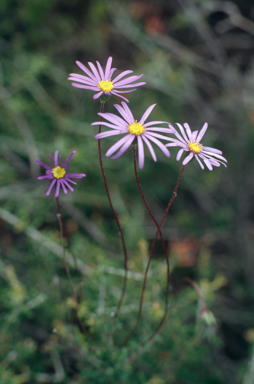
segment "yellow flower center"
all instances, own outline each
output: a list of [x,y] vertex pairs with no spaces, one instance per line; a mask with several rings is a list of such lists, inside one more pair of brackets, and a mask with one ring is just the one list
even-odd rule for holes
[[110,92],[114,87],[112,82],[107,80],[105,80],[107,81],[103,80],[98,83],[98,87],[104,92]]
[[129,125],[128,128],[129,133],[137,136],[142,134],[146,131],[142,124],[138,123],[136,119],[135,123]]
[[189,141],[188,146],[189,150],[195,154],[196,154],[200,153],[203,149],[203,145],[202,144],[193,142],[193,143]]
[[62,178],[63,178],[66,172],[64,168],[62,168],[59,166],[58,166],[52,169],[53,176],[57,179]]

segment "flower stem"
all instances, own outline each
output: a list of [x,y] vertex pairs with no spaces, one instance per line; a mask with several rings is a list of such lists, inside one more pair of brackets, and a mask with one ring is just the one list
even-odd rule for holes
[[60,206],[59,199],[57,196],[56,200],[57,210],[57,217],[59,222],[60,230],[61,240],[63,251],[63,258],[65,269],[71,286],[74,302],[75,300],[75,309],[77,318],[80,328],[84,334],[85,333],[94,343],[98,344],[93,338],[89,332],[83,324],[81,320],[78,311],[79,313],[79,304],[78,302],[76,293],[68,265],[66,259],[64,243],[64,234],[67,234],[64,224],[62,216]]
[[[124,266],[125,272],[122,291],[119,301],[114,314],[113,316],[115,320],[116,319],[119,313],[124,297],[126,289],[127,278],[128,268],[128,257],[123,232],[118,218],[114,209],[110,195],[108,186],[104,169],[102,160],[101,149],[100,139],[98,139],[98,149],[100,166],[106,191],[108,199],[112,212],[117,224],[121,239],[124,255]],[[102,113],[104,109],[105,102],[101,102],[100,114],[101,113]],[[99,125],[99,129],[98,133],[101,133],[101,125]],[[100,115],[100,122],[102,121],[102,117]]]
[[[143,305],[144,295],[146,284],[147,276],[151,260],[153,252],[157,239],[158,235],[161,231],[161,227],[173,202],[176,196],[177,196],[177,192],[182,175],[185,168],[185,164],[182,168],[178,178],[171,198],[165,211],[162,219],[159,225],[150,250],[149,258],[145,273],[143,284],[141,297],[138,316],[136,323],[130,332],[126,337],[122,343],[121,346],[125,345],[126,343],[137,328],[139,324],[141,316],[142,307]],[[155,332],[149,338],[146,342],[151,341],[160,331],[163,325],[167,315],[167,310],[165,310],[164,315],[157,328]],[[168,291],[167,293],[167,304],[168,302]]]

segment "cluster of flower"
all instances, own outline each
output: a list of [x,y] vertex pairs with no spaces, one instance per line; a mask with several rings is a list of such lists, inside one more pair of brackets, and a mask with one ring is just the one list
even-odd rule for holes
[[[156,104],[151,105],[145,112],[140,120],[136,120],[126,102],[129,101],[121,94],[135,91],[135,87],[144,85],[146,82],[136,82],[144,75],[124,77],[134,72],[130,70],[124,71],[112,80],[113,73],[117,68],[111,68],[112,62],[112,57],[108,58],[105,73],[97,60],[97,69],[93,63],[89,62],[90,70],[86,68],[83,64],[77,61],[77,65],[85,72],[87,76],[79,74],[72,73],[68,79],[73,81],[72,86],[79,88],[88,89],[96,92],[94,99],[106,97],[113,95],[117,96],[123,99],[122,105],[114,105],[121,116],[110,113],[98,113],[100,117],[106,120],[92,123],[92,125],[103,125],[111,129],[109,131],[98,133],[94,138],[99,139],[111,136],[125,135],[107,150],[106,156],[112,156],[112,159],[116,159],[126,151],[136,139],[138,147],[139,168],[142,169],[144,165],[144,143],[146,144],[154,161],[158,161],[151,142],[157,145],[166,156],[170,157],[169,147],[175,146],[180,147],[176,159],[178,162],[185,151],[187,155],[181,164],[185,165],[195,157],[202,169],[204,169],[204,163],[209,170],[213,170],[213,166],[218,167],[222,164],[226,167],[227,160],[222,156],[222,152],[214,148],[204,146],[200,143],[209,125],[205,123],[200,131],[192,131],[187,123],[182,124],[176,123],[180,131],[178,131],[170,123],[162,121],[157,121],[145,122]],[[68,193],[66,187],[73,191],[72,186],[68,183],[77,184],[69,178],[81,178],[87,176],[84,174],[78,174],[66,173],[70,159],[75,154],[74,150],[64,164],[60,156],[60,162],[58,165],[58,151],[55,151],[54,162],[51,155],[49,155],[52,164],[52,168],[37,160],[36,161],[46,169],[46,175],[38,178],[52,180],[51,184],[46,194],[48,196],[56,183],[56,188],[55,197],[59,197],[60,186],[62,186],[64,193]],[[157,127],[162,124],[167,124],[167,128]],[[159,140],[163,140],[169,143],[164,144]],[[167,136],[164,134],[170,134],[174,136]]]

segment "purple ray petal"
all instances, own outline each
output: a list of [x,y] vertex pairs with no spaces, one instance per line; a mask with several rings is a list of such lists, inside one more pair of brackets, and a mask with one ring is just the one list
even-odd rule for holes
[[147,109],[143,115],[140,120],[140,124],[143,124],[146,120],[154,108],[156,104],[151,105],[148,109]]
[[189,139],[190,142],[191,140],[192,133],[190,127],[188,123],[185,123],[183,124],[185,129],[187,133],[187,135]]
[[56,179],[54,178],[50,185],[50,186],[47,192],[46,191],[46,196],[50,196],[48,195],[50,194],[52,189],[56,182]]
[[58,165],[58,155],[59,151],[55,151],[54,160],[54,164],[56,168]]
[[96,82],[97,82],[97,81],[96,77],[92,74],[93,73],[89,71],[81,62],[77,61],[76,62],[76,63],[86,74]]
[[[186,142],[188,143],[189,140],[188,139],[184,130],[184,129],[181,124],[177,123],[176,123],[180,130],[185,141]],[[176,136],[176,133],[175,134]]]
[[100,139],[116,135],[123,134],[123,132],[119,130],[120,131],[113,130],[115,131],[108,131],[100,133],[98,133],[95,137],[95,139]]
[[119,80],[126,75],[131,74],[129,73],[133,73],[133,71],[131,70],[127,70],[121,73],[112,81],[113,83],[113,84],[117,82]]
[[176,159],[178,161],[179,161],[182,155],[185,151],[184,149],[180,149],[177,154]]
[[[71,85],[77,88],[88,89],[94,91],[98,91],[98,87],[79,84],[77,83],[71,83]],[[103,93],[102,91],[101,94]]]
[[98,69],[99,69],[100,76],[102,80],[105,80],[105,76],[102,68],[100,63],[97,61],[96,61]]
[[36,178],[39,180],[45,179],[52,180],[53,176],[51,177],[48,175],[43,175],[45,176],[40,176]]
[[152,157],[155,162],[157,161],[157,158],[153,148],[151,144],[148,139],[144,136],[142,136],[143,141],[145,142],[150,152]]
[[136,136],[132,135],[129,134],[125,136],[119,140],[112,146],[109,149],[106,153],[105,156],[108,157],[110,156],[119,149],[122,145],[133,137],[136,138],[134,137]]
[[90,67],[92,71],[93,72],[96,79],[98,83],[102,80],[101,79],[97,69],[93,63],[92,62],[88,62],[88,64]]
[[59,197],[61,182],[61,180],[57,180],[56,187],[55,198]]
[[130,135],[128,138],[117,153],[118,154],[116,154],[110,158],[115,159],[119,157],[129,148],[133,141],[134,141],[135,137],[134,135]]
[[143,169],[144,165],[145,158],[144,151],[144,147],[142,139],[140,135],[138,137],[137,135],[138,149],[139,166],[140,169]]
[[[70,181],[68,182],[73,182],[70,180],[67,181],[66,179],[63,179],[64,184],[69,188],[71,192],[74,192],[74,190],[72,186],[67,182]],[[75,182],[72,183],[77,184]]]
[[41,160],[36,159],[35,161],[40,165],[46,169],[52,171],[52,168],[40,161]]
[[97,94],[93,95],[93,99],[98,99],[103,93],[103,91],[98,92]]
[[154,142],[161,150],[167,157],[170,157],[170,153],[168,149],[165,146],[165,145],[160,142],[160,141],[153,137],[149,135],[145,134],[145,137],[150,140]]
[[106,80],[110,80],[109,76],[112,63],[112,57],[110,56],[107,61],[105,71],[105,78]]
[[72,151],[70,155],[65,162],[63,166],[63,168],[69,169],[68,168],[68,164],[69,162],[76,152],[75,150],[73,151]]
[[199,157],[196,153],[195,157],[199,164],[202,170],[204,170],[204,166],[199,158]]
[[67,194],[67,190],[65,186],[64,180],[62,179],[63,180],[59,180],[65,194]]
[[[135,81],[136,81],[142,77],[143,75],[143,74],[138,76],[134,75],[136,76],[131,76],[122,80],[117,82],[114,79],[114,86],[118,88],[123,88],[121,87],[128,85],[126,84],[133,83]],[[132,84],[132,86],[136,86],[136,84]]]
[[70,178],[81,178],[86,177],[86,174],[80,173],[67,173],[66,172],[65,177]]
[[194,155],[192,151],[183,161],[182,164],[185,165],[192,159]]
[[213,153],[220,155],[222,155],[222,151],[219,150],[211,147],[204,146],[203,149],[204,152],[208,152]]
[[73,184],[76,185],[77,185],[77,183],[67,177],[66,176],[63,180]]
[[196,140],[198,141],[196,142],[200,142],[204,135],[208,127],[208,123],[205,123],[199,133]]

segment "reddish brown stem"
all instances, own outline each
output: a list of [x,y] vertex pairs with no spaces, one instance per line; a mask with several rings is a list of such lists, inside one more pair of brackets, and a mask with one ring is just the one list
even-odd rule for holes
[[[177,192],[182,175],[185,168],[184,164],[180,173],[174,190],[171,198],[165,211],[162,219],[157,230],[155,237],[153,241],[149,256],[149,258],[145,273],[143,284],[141,297],[138,316],[136,323],[130,332],[126,337],[122,343],[121,346],[125,345],[133,333],[134,333],[138,326],[140,321],[143,303],[147,277],[150,264],[152,256],[156,241],[162,225],[172,204],[174,200],[177,195]],[[165,320],[164,316],[158,327],[154,333],[148,340],[150,340],[156,336],[160,330]]]
[[60,230],[61,240],[63,251],[63,258],[65,269],[71,286],[74,302],[75,300],[75,309],[77,318],[80,328],[82,331],[84,333],[94,342],[98,345],[98,344],[93,338],[89,332],[83,324],[81,320],[78,311],[79,313],[79,304],[77,298],[77,297],[68,265],[66,259],[64,243],[64,233],[66,233],[66,231],[63,220],[60,207],[59,198],[56,198],[57,212],[57,217],[59,222]]
[[[108,186],[104,169],[102,160],[101,149],[100,139],[98,139],[98,146],[99,160],[102,174],[108,200],[114,217],[116,221],[120,235],[124,254],[124,266],[125,272],[122,291],[121,296],[114,314],[114,319],[116,319],[120,310],[124,297],[126,289],[127,278],[128,268],[128,257],[123,232],[118,218],[114,209],[110,195]],[[105,102],[101,102],[100,114],[101,113],[103,113],[104,107]],[[101,133],[101,125],[99,125],[99,132],[97,133]],[[102,117],[100,115],[100,122],[102,121]]]

